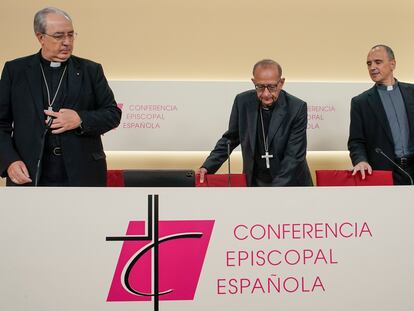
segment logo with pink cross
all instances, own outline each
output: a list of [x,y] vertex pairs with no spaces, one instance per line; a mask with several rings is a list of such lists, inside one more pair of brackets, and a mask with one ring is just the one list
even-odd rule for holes
[[107,298],[107,302],[138,302],[153,301],[155,311],[159,310],[159,300],[193,300],[195,295],[201,272],[214,224],[214,220],[159,220],[159,195],[148,195],[148,218],[146,222],[138,220],[129,222],[125,235],[107,237],[106,241],[122,241],[122,247]]

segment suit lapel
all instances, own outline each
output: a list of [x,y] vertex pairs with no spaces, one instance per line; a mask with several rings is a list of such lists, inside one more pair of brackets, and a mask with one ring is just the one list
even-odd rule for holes
[[375,86],[371,88],[369,93],[368,94],[368,103],[374,114],[379,121],[379,123],[383,128],[385,132],[387,137],[392,144],[394,144],[388,119],[387,118],[381,99]]
[[272,114],[271,120],[270,120],[268,133],[269,145],[270,146],[274,137],[282,124],[286,114],[287,108],[285,93],[282,91],[279,96],[275,104],[274,110]]
[[256,94],[254,95],[256,100],[252,103],[248,102],[247,109],[247,116],[249,133],[250,137],[249,141],[251,142],[251,147],[253,154],[255,151],[256,145],[256,141],[258,122],[258,111],[260,103],[259,99],[257,98]]
[[404,101],[410,131],[409,136],[409,140],[411,144],[414,144],[414,96],[413,92],[414,90],[408,85],[404,83],[399,83],[400,90]]
[[42,88],[42,78],[40,66],[40,62],[39,55],[35,53],[32,57],[26,70],[26,75],[28,82],[29,87],[35,107],[37,114],[42,125],[44,125],[45,116],[44,113],[43,95]]
[[78,99],[81,86],[83,77],[83,72],[81,69],[80,65],[77,60],[72,57],[68,60],[68,85],[65,96],[64,95],[63,106],[65,108],[74,109],[74,107],[78,103]]

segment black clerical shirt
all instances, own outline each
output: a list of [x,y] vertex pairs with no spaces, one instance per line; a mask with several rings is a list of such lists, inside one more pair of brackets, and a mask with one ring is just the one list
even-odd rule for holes
[[[52,134],[50,129],[45,138],[44,154],[42,160],[41,172],[39,185],[48,186],[64,186],[68,182],[63,159],[63,155],[55,155],[56,150],[55,148],[60,147],[60,135]],[[64,62],[58,67],[51,66],[51,62],[43,58],[39,52],[40,62],[48,85],[50,97],[50,101],[52,101],[58,89],[59,83],[65,68],[68,62]],[[58,112],[63,106],[63,102],[66,96],[68,85],[67,70],[63,79],[55,100],[52,106],[53,111]],[[49,104],[48,94],[42,72],[40,77],[42,88],[44,110],[48,110]]]
[[[266,166],[266,159],[262,158],[262,155],[265,155],[265,142],[264,138],[268,136],[268,131],[270,122],[276,103],[274,103],[270,108],[264,107],[260,104],[259,107],[257,124],[256,139],[255,155],[254,160],[253,181],[253,185],[258,186],[271,186],[272,178],[270,171]],[[274,154],[267,140],[267,144],[269,147],[269,154]],[[261,113],[263,117],[263,124],[262,126]],[[264,136],[263,133],[263,128],[264,130]]]

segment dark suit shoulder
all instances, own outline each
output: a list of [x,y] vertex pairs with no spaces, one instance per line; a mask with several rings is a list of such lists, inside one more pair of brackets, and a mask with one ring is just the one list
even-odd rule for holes
[[[367,101],[368,96],[375,95],[377,91],[375,85],[374,86],[367,90],[363,92],[352,98],[352,101],[355,102],[363,102]],[[398,82],[398,83],[401,88],[408,88],[414,90],[414,84],[402,82]]]
[[234,102],[234,106],[235,105],[241,109],[243,108],[241,107],[251,107],[251,105],[259,105],[259,100],[258,98],[255,90],[249,90],[244,92],[243,92],[236,95]]
[[[238,94],[236,97],[236,99],[243,100],[257,100],[256,90],[252,89]],[[288,102],[295,104],[301,104],[301,105],[305,103],[303,100],[282,90],[281,94],[284,94]]]
[[306,102],[299,98],[291,94],[286,92],[287,91],[282,91],[285,96],[287,102],[291,105],[296,105],[303,106],[301,105],[306,104]]
[[239,100],[248,101],[254,99],[252,100],[256,100],[257,98],[256,92],[253,88],[252,90],[245,91],[236,95],[236,99]]
[[367,101],[368,96],[369,96],[375,93],[376,92],[375,85],[374,86],[367,90],[363,92],[352,98],[352,101],[355,102],[363,102]]
[[411,83],[401,82],[399,80],[398,84],[401,88],[402,87],[414,89],[414,84]]
[[[306,102],[301,99],[282,90],[279,96],[283,96],[285,100],[289,110],[298,110],[305,105],[306,107]],[[236,98],[235,102],[241,104],[239,105],[243,105],[253,103],[259,103],[259,101],[257,95],[256,90],[252,89],[254,90],[249,90],[241,93],[236,96]]]
[[37,57],[38,54],[34,54],[30,55],[17,58],[13,60],[7,61],[7,63],[15,65],[17,65],[29,63],[36,57]]
[[32,55],[26,56],[17,58],[6,62],[5,66],[7,66],[13,70],[15,70],[19,68],[25,68],[33,62],[38,56],[38,54],[34,54]]
[[98,63],[91,60],[72,55],[71,58],[71,60],[75,65],[80,66],[86,68],[94,68],[102,66]]

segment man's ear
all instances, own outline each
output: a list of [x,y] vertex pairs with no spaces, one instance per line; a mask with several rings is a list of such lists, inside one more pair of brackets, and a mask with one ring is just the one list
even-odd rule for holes
[[35,34],[40,44],[43,45],[44,36],[45,35],[39,32],[38,32]]
[[396,61],[394,58],[391,62],[392,70],[395,70],[396,65]]

